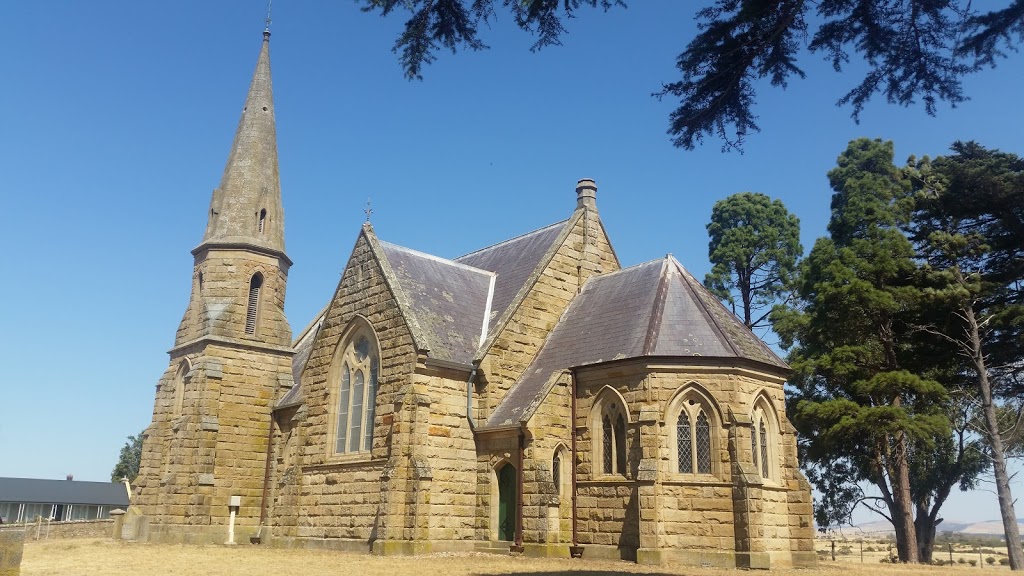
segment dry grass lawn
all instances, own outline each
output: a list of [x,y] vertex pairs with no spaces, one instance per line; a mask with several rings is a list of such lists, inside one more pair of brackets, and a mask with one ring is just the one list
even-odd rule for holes
[[[327,551],[285,550],[246,545],[235,546],[190,546],[119,542],[107,539],[81,539],[77,540],[26,542],[21,571],[22,576],[64,575],[185,576],[195,575],[236,576],[270,575],[279,576],[355,575],[360,576],[454,576],[497,575],[550,576],[575,573],[599,576],[638,574],[652,576],[694,574],[718,575],[739,574],[736,570],[668,566],[664,567],[639,566],[630,562],[557,559],[540,559],[481,554],[439,554],[416,557],[380,557],[363,554]],[[772,576],[851,576],[870,573],[874,576],[937,576],[973,574],[979,568],[918,566],[908,567],[871,563],[823,562],[814,570],[772,570]]]

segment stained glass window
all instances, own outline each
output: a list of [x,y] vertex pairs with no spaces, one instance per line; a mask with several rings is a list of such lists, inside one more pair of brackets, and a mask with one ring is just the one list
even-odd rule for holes
[[335,451],[340,453],[367,451],[372,450],[376,397],[378,387],[379,359],[371,336],[360,333],[342,354],[342,371],[339,391],[338,414]]
[[626,473],[627,450],[626,449],[626,436],[625,423],[622,414],[619,414],[616,419],[615,428],[616,468],[615,472],[622,474]]
[[752,460],[756,468],[758,462],[758,446],[757,433],[756,429],[752,425],[751,430],[751,440]]
[[696,425],[695,442],[697,465],[697,472],[703,474],[711,474],[711,440],[709,420],[703,410],[698,414]]
[[765,421],[761,418],[759,427],[760,445],[761,469],[763,478],[769,478],[768,447],[767,449],[767,437]]
[[350,395],[350,370],[347,363],[343,365],[339,404],[336,449],[337,452],[346,452],[346,437],[349,425],[348,418]]
[[676,430],[677,442],[678,471],[681,473],[693,473],[693,462],[692,441],[691,426],[689,417],[685,411],[681,411],[677,421]]
[[357,340],[354,346],[354,350],[357,362],[363,362],[369,354],[370,346],[368,339],[364,336],[360,336]]
[[612,466],[613,462],[613,433],[611,421],[608,415],[604,415],[602,422],[602,443],[603,469],[604,473],[609,474],[613,472]]
[[364,373],[360,370],[355,372],[353,389],[350,421],[351,421],[350,427],[351,433],[349,451],[355,452],[359,450],[362,439],[361,432],[362,427],[364,390]]
[[556,494],[561,496],[561,458],[556,450],[552,460],[552,480]]
[[373,434],[375,419],[375,400],[377,391],[378,373],[378,361],[376,357],[371,357],[370,368],[370,377],[367,386],[366,396],[368,400],[366,404],[366,424],[364,428],[364,442],[363,449],[368,450],[372,449]]

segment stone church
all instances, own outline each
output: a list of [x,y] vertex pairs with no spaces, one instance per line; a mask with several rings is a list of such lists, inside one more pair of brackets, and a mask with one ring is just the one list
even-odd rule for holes
[[450,260],[380,240],[368,223],[358,233],[343,275],[322,311],[294,337],[284,312],[288,268],[278,165],[267,31],[221,183],[213,192],[206,230],[194,254],[190,301],[178,328],[168,368],[159,381],[128,524],[130,537],[173,542],[237,542],[359,550],[382,554],[475,551],[631,559],[638,562],[767,568],[814,563],[810,486],[798,471],[794,430],[785,415],[783,384],[789,368],[671,256],[622,269],[599,216],[595,182],[584,178],[566,198],[566,219]]

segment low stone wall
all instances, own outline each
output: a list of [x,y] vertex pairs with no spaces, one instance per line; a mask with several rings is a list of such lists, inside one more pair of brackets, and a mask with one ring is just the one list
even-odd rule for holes
[[93,538],[108,538],[112,536],[114,520],[110,519],[99,520],[54,522],[41,521],[24,524],[0,525],[0,531],[24,530],[26,541],[53,539]]

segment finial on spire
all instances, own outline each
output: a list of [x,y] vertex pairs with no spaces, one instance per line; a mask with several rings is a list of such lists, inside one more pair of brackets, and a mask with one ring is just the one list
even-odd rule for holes
[[364,214],[366,214],[366,222],[369,223],[373,212],[371,205],[371,201],[370,197],[368,197],[365,210],[364,208]]
[[265,22],[266,23],[264,33],[264,38],[269,40],[270,32],[270,26],[272,22],[271,18],[271,14],[272,0],[268,0],[268,7],[267,14]]

